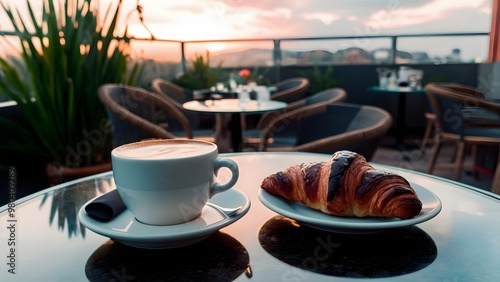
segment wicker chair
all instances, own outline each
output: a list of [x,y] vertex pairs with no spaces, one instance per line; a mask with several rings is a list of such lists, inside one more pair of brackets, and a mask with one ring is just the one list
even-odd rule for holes
[[[290,104],[291,103],[301,100],[307,96],[310,84],[309,80],[307,78],[299,77],[291,78],[279,82],[273,85],[276,89],[274,93],[271,94],[270,98],[271,100],[282,101]],[[274,112],[269,112],[265,114],[241,114],[242,129],[255,128],[255,125],[259,123],[259,120],[264,119],[275,116]]]
[[[184,103],[193,100],[193,92],[189,89],[184,88],[169,81],[159,78],[157,78],[152,81],[152,90],[156,93],[165,97],[181,111],[182,111],[189,121],[194,131],[202,127],[201,124],[210,124],[210,126],[202,126],[205,127],[213,127],[213,117],[210,115],[203,115],[199,113],[194,112],[185,110],[182,105]],[[211,135],[207,132],[203,134],[206,134]]]
[[[350,150],[364,155],[367,160],[370,160],[378,146],[379,141],[388,131],[392,123],[392,116],[386,111],[377,107],[337,102],[310,110],[306,107],[291,111],[280,116],[267,126],[263,133],[259,146],[260,151],[299,151],[325,153],[331,154],[339,150]],[[297,132],[291,145],[278,147],[268,143],[269,138],[272,138],[275,130],[285,124],[289,124],[297,122]]]
[[[167,99],[141,88],[131,86],[114,84],[105,84],[98,89],[98,96],[100,100],[106,108],[112,125],[112,133],[115,147],[125,144],[151,138],[193,138],[193,132],[188,120],[180,110],[172,103]],[[182,135],[179,135],[180,132],[175,134],[162,127],[156,123],[157,113],[158,110],[167,116],[171,117],[177,121],[183,129]]]
[[[288,104],[286,108],[268,113],[264,114],[260,119],[255,129],[245,131],[243,143],[244,147],[248,148],[252,147],[257,148],[260,141],[260,137],[263,133],[264,129],[271,123],[284,114],[297,110],[302,109],[313,111],[319,108],[323,108],[327,105],[336,102],[342,102],[347,99],[347,95],[344,89],[340,88],[330,88],[317,93],[295,102]],[[275,143],[275,144],[280,143],[279,140],[286,140],[295,135],[296,128],[291,124],[285,127],[281,130],[275,130],[273,139],[268,141]]]
[[[462,170],[464,163],[465,152],[467,146],[486,145],[491,145],[500,146],[500,104],[491,102],[465,91],[457,90],[456,84],[436,83],[431,83],[426,86],[426,92],[432,107],[433,112],[436,114],[436,129],[434,149],[430,158],[427,172],[432,173],[436,165],[436,161],[443,143],[456,143],[456,154],[454,162],[450,164],[438,164],[442,166],[451,166],[453,169],[453,178],[456,180],[460,179]],[[497,159],[497,165],[492,184],[492,191],[496,193],[500,193],[500,166]],[[473,160],[472,169],[476,166]],[[472,159],[475,160],[474,154]]]
[[[420,150],[422,156],[423,156],[432,132],[435,128],[436,116],[432,109],[432,108],[428,100],[426,107],[425,118],[427,119],[427,123],[423,138],[422,139]],[[446,83],[447,87],[454,90],[459,91],[465,95],[469,95],[475,97],[481,98],[485,98],[484,94],[474,88],[470,86],[452,83]]]
[[307,94],[310,84],[309,79],[301,77],[295,77],[297,78],[292,78],[284,80],[279,82],[274,85],[276,88],[276,92],[271,95],[271,99],[274,100],[290,103],[297,101],[304,98]]
[[167,98],[180,110],[183,110],[182,104],[189,101],[193,100],[193,96],[192,91],[179,86],[169,81],[159,78],[157,78],[152,81],[152,88],[154,92],[164,95]]

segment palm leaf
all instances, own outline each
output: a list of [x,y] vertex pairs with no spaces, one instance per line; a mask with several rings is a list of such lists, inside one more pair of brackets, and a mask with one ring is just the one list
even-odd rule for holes
[[[0,59],[0,91],[16,102],[28,121],[32,124],[35,137],[31,140],[39,140],[39,151],[50,156],[54,161],[71,166],[79,166],[92,164],[98,160],[109,158],[109,144],[94,144],[89,153],[82,154],[80,162],[73,164],[67,163],[66,156],[69,150],[78,151],[78,145],[90,141],[85,133],[99,128],[107,118],[105,110],[97,98],[97,88],[105,83],[122,83],[133,81],[133,77],[126,76],[130,59],[128,54],[130,41],[126,35],[127,28],[121,36],[116,37],[121,6],[121,0],[114,6],[110,4],[102,21],[96,0],[66,0],[62,2],[51,0],[43,0],[42,16],[38,19],[30,2],[26,0],[28,13],[26,15],[1,3],[3,10],[12,24],[20,42],[21,59],[24,71],[22,75],[14,64],[4,59]],[[28,144],[25,135],[16,136],[17,140],[9,140],[7,145],[20,150],[25,143],[27,151],[33,152],[33,144]],[[31,32],[28,27],[33,27]]]

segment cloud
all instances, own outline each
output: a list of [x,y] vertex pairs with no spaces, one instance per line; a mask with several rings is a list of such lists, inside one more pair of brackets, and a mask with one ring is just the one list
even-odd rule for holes
[[[380,33],[402,33],[410,31],[414,33],[477,31],[489,31],[492,0],[386,0],[382,1],[372,0],[294,0],[280,1],[258,0],[188,0],[178,1],[142,0],[138,2],[144,7],[144,20],[158,38],[191,40],[204,39],[275,37],[274,38],[316,36],[356,35],[358,30],[376,30]],[[132,15],[129,21],[132,30],[143,30],[136,15]],[[136,1],[123,1],[123,11],[132,11],[135,7]],[[22,6],[23,1],[13,0],[2,0],[3,2],[17,6]],[[0,14],[0,29],[11,29],[3,18]],[[100,0],[102,9],[111,3],[116,3],[116,0]],[[38,5],[43,0],[29,0],[33,4]]]
[[378,9],[371,14],[367,19],[363,21],[363,25],[368,26],[374,26],[383,29],[393,29],[405,27],[414,26],[439,20],[447,19],[454,20],[457,27],[468,24],[457,18],[452,19],[454,15],[461,10],[475,10],[481,7],[482,8],[486,2],[491,2],[487,0],[472,1],[468,0],[456,0],[451,4],[449,0],[436,0],[421,4],[420,6],[405,7],[407,6],[398,5],[395,1],[395,5]]
[[292,18],[293,13],[294,12],[287,8],[277,8],[270,11],[260,11],[260,13],[262,16],[278,18],[288,19]]
[[168,7],[167,12],[182,13],[192,14],[195,15],[199,15],[205,12],[206,10],[204,7],[196,5],[195,6],[185,5],[176,5],[178,6],[174,6]]
[[[356,35],[359,30],[375,31],[379,33],[412,31],[418,33],[427,33],[431,24],[438,23],[431,32],[460,32],[474,27],[488,26],[475,31],[489,31],[488,16],[478,18],[480,14],[484,15],[491,12],[491,0],[388,0],[384,1],[364,0],[297,0],[279,1],[257,0],[250,1],[240,0],[185,0],[181,2],[153,0],[141,0],[145,12],[144,18],[147,23],[155,24],[156,28],[169,39],[178,39],[180,34],[186,40],[189,36],[193,40],[199,39],[248,38],[323,36],[348,35]],[[462,21],[464,15],[473,22]],[[171,29],[185,29],[185,32]]]
[[304,19],[309,20],[317,20],[321,21],[324,25],[329,25],[341,18],[341,17],[342,16],[331,13],[304,13],[303,16]]

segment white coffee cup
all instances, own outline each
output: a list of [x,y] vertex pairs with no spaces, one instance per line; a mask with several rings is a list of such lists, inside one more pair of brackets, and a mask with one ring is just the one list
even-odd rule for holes
[[[139,222],[152,225],[170,225],[188,222],[199,216],[203,208],[209,199],[216,194],[227,190],[234,186],[239,176],[238,166],[233,160],[218,157],[218,150],[216,145],[209,142],[190,139],[162,139],[137,142],[123,145],[114,149],[111,154],[112,158],[113,174],[117,189],[125,205]],[[215,182],[215,177],[222,166],[228,168],[231,172],[231,179],[223,184]]]

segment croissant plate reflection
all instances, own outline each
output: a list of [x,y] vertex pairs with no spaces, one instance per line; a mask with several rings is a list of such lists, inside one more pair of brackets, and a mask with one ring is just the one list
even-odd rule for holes
[[398,276],[418,271],[432,264],[437,256],[437,248],[435,243],[429,235],[421,229],[414,226],[390,229],[379,233],[356,235],[339,234],[322,231],[305,226],[291,219],[281,216],[275,216],[266,222],[259,231],[259,241],[262,247],[271,255],[285,263],[304,270],[339,277],[362,278],[384,278]]

